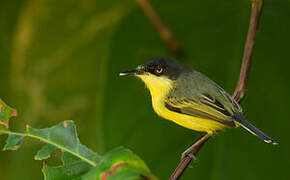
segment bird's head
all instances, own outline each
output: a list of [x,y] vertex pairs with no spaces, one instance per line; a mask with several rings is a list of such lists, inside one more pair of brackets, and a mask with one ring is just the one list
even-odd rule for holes
[[179,75],[187,69],[184,65],[177,62],[177,61],[166,58],[155,58],[157,59],[152,59],[145,63],[132,70],[120,73],[120,76],[135,76],[141,79],[146,85],[149,89],[151,93],[152,97],[155,96],[160,95],[160,93],[164,93],[172,88]]

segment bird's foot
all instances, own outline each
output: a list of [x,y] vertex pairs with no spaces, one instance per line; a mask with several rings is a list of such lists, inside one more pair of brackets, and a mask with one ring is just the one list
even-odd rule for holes
[[181,159],[183,159],[187,156],[191,158],[194,162],[195,164],[197,162],[197,158],[196,157],[192,152],[192,148],[191,147],[187,149],[182,153]]

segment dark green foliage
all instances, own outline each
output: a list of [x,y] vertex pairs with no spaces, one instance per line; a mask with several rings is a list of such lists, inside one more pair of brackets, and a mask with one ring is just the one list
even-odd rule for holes
[[[35,160],[47,160],[55,150],[59,149],[61,152],[62,165],[54,167],[47,166],[46,161],[44,161],[43,173],[45,180],[79,180],[77,179],[94,180],[119,180],[121,176],[124,179],[133,180],[142,179],[143,176],[153,180],[156,179],[152,174],[144,162],[137,156],[128,150],[121,148],[108,153],[103,158],[85,146],[81,144],[78,138],[75,126],[73,121],[65,121],[50,128],[40,129],[35,129],[27,126],[25,133],[18,133],[7,130],[0,130],[0,134],[8,134],[8,136],[4,150],[17,150],[21,145],[24,137],[28,137],[40,140],[46,144],[36,153]],[[0,98],[0,106],[3,107],[0,112],[5,111],[6,113],[0,117],[0,122],[4,121],[9,124],[9,121],[11,117],[10,109]],[[116,169],[117,163],[121,163],[124,167]]]

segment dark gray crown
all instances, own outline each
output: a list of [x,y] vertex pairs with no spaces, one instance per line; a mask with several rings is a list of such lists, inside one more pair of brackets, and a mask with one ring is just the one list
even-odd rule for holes
[[[185,71],[186,71],[190,70],[184,65],[174,60],[167,58],[154,58],[156,59],[152,59],[142,65],[145,71],[156,75],[159,76],[166,76],[170,78],[171,79],[177,79],[180,74]],[[161,73],[157,73],[156,70],[156,69],[161,68],[163,69]]]

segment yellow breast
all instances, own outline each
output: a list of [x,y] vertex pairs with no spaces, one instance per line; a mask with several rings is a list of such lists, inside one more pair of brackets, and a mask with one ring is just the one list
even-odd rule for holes
[[158,77],[150,74],[146,74],[144,75],[138,75],[138,77],[142,79],[148,88],[150,92],[152,99],[152,103],[154,111],[160,116],[168,120],[170,120],[186,128],[197,131],[206,132],[211,134],[217,130],[219,130],[225,127],[225,126],[220,123],[217,122],[212,120],[200,118],[183,114],[168,110],[165,106],[165,99],[167,96],[169,92],[174,86],[173,81],[165,77]]

